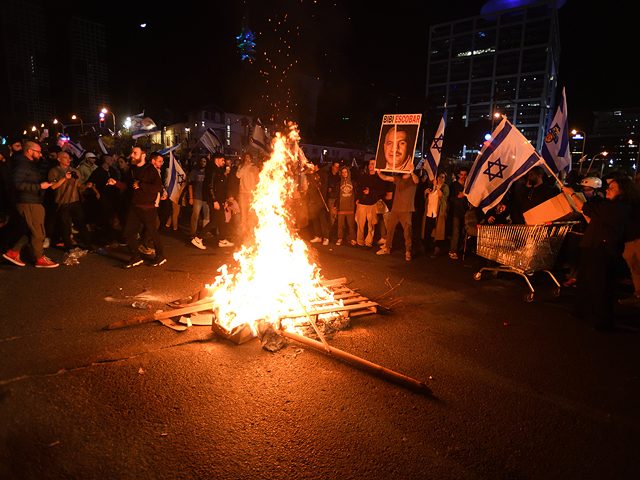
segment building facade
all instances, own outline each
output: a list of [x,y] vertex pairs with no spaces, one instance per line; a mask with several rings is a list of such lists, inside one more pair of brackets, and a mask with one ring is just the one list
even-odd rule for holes
[[[556,93],[560,49],[557,10],[556,2],[544,2],[520,6],[506,10],[492,12],[430,27],[426,93],[428,104],[436,106],[447,104],[448,123],[452,120],[454,111],[461,111],[465,128],[483,124],[488,132],[497,125],[502,114],[515,125],[537,149],[541,149],[549,117],[553,112]],[[462,154],[477,151],[478,144],[465,146]]]

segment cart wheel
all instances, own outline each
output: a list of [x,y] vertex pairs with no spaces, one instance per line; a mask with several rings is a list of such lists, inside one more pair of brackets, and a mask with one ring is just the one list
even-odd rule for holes
[[492,270],[490,273],[493,278],[496,278],[498,275],[498,271],[496,270]]
[[529,303],[533,302],[534,298],[534,294],[532,291],[524,296],[524,300]]
[[552,296],[555,297],[559,297],[561,293],[561,288],[557,288],[552,291]]
[[473,275],[474,280],[478,281],[481,280],[482,276],[482,273],[480,272],[478,272]]

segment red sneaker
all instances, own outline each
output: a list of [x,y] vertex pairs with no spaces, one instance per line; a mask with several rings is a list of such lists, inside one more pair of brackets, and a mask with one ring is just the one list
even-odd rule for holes
[[25,266],[25,263],[21,261],[20,256],[20,252],[15,252],[11,250],[7,250],[7,252],[3,254],[3,257],[16,265],[21,266]]
[[47,257],[43,256],[39,259],[38,259],[35,265],[36,268],[54,268],[59,266],[59,264],[52,261]]

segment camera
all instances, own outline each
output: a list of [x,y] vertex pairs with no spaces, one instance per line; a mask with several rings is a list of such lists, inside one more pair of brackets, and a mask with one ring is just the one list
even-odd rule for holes
[[75,171],[71,171],[70,173],[72,178],[77,179],[79,178],[78,175]]

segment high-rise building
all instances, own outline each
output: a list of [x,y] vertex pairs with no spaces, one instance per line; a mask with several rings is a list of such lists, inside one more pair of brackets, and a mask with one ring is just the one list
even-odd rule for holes
[[12,123],[25,128],[29,125],[34,125],[53,117],[53,106],[50,89],[49,51],[46,36],[45,13],[42,7],[15,0],[6,0],[0,10],[0,15],[4,49],[5,75],[5,83],[8,88],[8,95],[4,94],[9,106]]
[[104,25],[78,18],[72,18],[69,25],[69,39],[72,61],[71,69],[73,88],[73,102],[74,108],[83,119],[96,121],[101,108],[109,107],[107,56],[106,37],[106,29]]
[[[541,149],[549,116],[553,116],[560,48],[557,11],[558,6],[555,1],[534,3],[526,0],[506,2],[516,7],[503,10],[493,11],[490,4],[506,5],[504,2],[491,2],[486,5],[481,15],[436,25],[430,27],[426,94],[429,105],[442,105],[446,102],[449,122],[456,110],[461,111],[465,127],[484,125],[489,134],[492,126],[497,126],[501,116],[505,115],[537,149]],[[465,146],[463,153],[477,151],[478,144]]]

